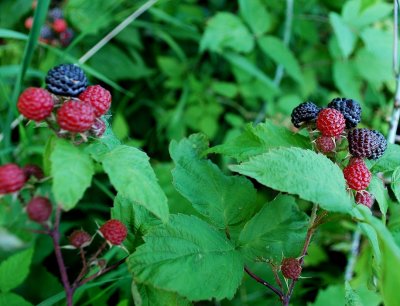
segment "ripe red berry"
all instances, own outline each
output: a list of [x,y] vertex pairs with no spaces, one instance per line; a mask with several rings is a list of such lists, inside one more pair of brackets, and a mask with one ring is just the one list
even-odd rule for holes
[[294,258],[284,258],[281,263],[281,271],[284,277],[288,279],[291,279],[296,280],[300,277],[302,269],[302,268],[298,259]]
[[354,190],[359,191],[363,190],[367,188],[370,182],[371,178],[371,174],[369,170],[366,166],[364,162],[363,161],[361,162],[354,162],[343,169],[343,171],[344,177],[347,183],[348,187]]
[[42,223],[48,220],[51,214],[52,210],[52,205],[48,199],[44,197],[38,196],[31,199],[26,208],[26,209],[29,219],[33,221],[38,223]]
[[32,28],[33,22],[33,17],[29,17],[25,20],[24,24],[25,28],[30,29]]
[[106,125],[104,121],[99,118],[96,118],[95,122],[92,126],[90,130],[91,134],[95,137],[100,138],[104,133],[106,129]]
[[364,160],[361,158],[355,157],[351,157],[349,161],[348,166],[353,164],[360,163],[364,163]]
[[24,185],[26,181],[26,177],[24,171],[19,167],[15,164],[10,163],[0,166],[0,194],[5,194],[15,192],[20,190]]
[[54,105],[53,99],[50,93],[44,89],[31,87],[25,90],[19,97],[17,105],[19,111],[22,115],[28,119],[33,120],[39,122],[41,121],[50,115],[53,109]]
[[79,95],[79,99],[82,101],[90,103],[93,107],[94,108],[96,117],[99,117],[106,113],[110,107],[111,103],[111,96],[110,92],[99,85],[93,85],[95,86],[90,86],[83,92]]
[[346,126],[345,118],[341,112],[335,109],[327,108],[320,111],[317,117],[316,124],[317,129],[325,136],[333,137],[338,136],[343,132]]
[[355,200],[357,204],[361,204],[366,206],[369,208],[371,208],[374,202],[374,199],[372,195],[368,192],[364,190],[364,191],[357,192],[355,199]]
[[55,19],[53,23],[53,28],[55,32],[60,33],[66,31],[67,27],[68,27],[67,22],[63,19]]
[[69,235],[68,239],[71,245],[77,248],[83,248],[89,245],[91,238],[90,234],[83,230],[74,230],[70,236]]
[[95,119],[93,107],[88,103],[86,103],[69,100],[60,107],[57,112],[57,121],[61,129],[67,130],[67,131],[79,133],[89,130],[93,124]]
[[28,179],[33,176],[34,177],[38,180],[40,180],[44,178],[44,174],[43,170],[39,167],[35,165],[28,164],[23,167],[24,174],[25,172],[26,179]]
[[316,146],[318,150],[319,151],[323,153],[328,153],[334,151],[336,146],[335,143],[334,139],[331,137],[323,136],[321,136],[316,139]]
[[105,239],[109,242],[114,245],[120,245],[125,239],[127,235],[127,229],[125,225],[121,222],[120,221],[115,219],[111,219],[101,226],[99,230]]

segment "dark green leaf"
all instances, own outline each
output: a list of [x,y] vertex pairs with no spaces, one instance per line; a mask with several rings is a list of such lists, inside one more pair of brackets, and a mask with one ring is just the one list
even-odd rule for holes
[[13,293],[0,293],[0,305],[3,306],[31,306],[33,305],[20,296]]
[[0,291],[7,292],[21,285],[30,272],[31,261],[33,253],[33,249],[27,249],[11,256],[5,260],[1,262],[0,267]]

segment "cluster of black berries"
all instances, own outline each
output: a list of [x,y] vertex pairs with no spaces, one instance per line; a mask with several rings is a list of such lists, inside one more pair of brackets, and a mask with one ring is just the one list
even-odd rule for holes
[[[42,27],[40,33],[40,40],[44,43],[57,46],[60,45],[65,47],[69,45],[72,40],[74,33],[72,29],[68,26],[67,22],[64,17],[63,10],[59,7],[55,7],[49,10],[46,23]],[[26,28],[30,30],[33,24],[33,17],[31,16],[26,19],[24,24]],[[32,7],[35,9],[36,3],[34,0]]]
[[[60,137],[69,137],[73,139],[76,144],[87,140],[87,136],[97,137],[101,137],[106,130],[105,115],[111,105],[111,96],[110,92],[99,85],[88,86],[88,82],[85,74],[81,68],[72,64],[63,64],[50,69],[46,77],[46,81],[47,89],[30,87],[25,90],[19,97],[17,105],[19,112],[28,119],[38,122],[46,121],[49,127]],[[79,140],[74,139],[77,135],[81,136]]]
[[361,107],[358,102],[352,99],[340,98],[335,98],[328,104],[327,108],[322,109],[311,102],[305,102],[296,107],[291,114],[291,119],[294,126],[298,128],[305,126],[309,127],[314,132],[319,132],[320,134],[315,141],[316,149],[320,152],[329,156],[336,153],[337,144],[343,140],[341,139],[347,138],[349,151],[351,158],[343,171],[348,187],[356,192],[356,202],[371,207],[373,203],[373,197],[366,191],[371,179],[371,174],[364,162],[363,158],[375,160],[381,157],[384,153],[387,147],[387,143],[385,137],[378,131],[365,128],[356,128],[357,124],[361,121]]

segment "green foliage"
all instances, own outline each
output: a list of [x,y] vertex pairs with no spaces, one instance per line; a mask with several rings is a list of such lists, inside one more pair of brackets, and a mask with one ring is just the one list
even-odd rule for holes
[[[5,260],[1,262],[0,267],[0,292],[7,292],[21,285],[30,272],[30,267],[33,253],[33,249],[32,248],[25,250],[11,256]],[[11,303],[13,299],[18,301],[18,297],[16,298],[11,294],[7,299],[9,298]],[[6,299],[5,295],[0,299]]]
[[151,229],[145,237],[145,244],[139,247],[135,253],[129,257],[129,266],[135,279],[149,283],[159,288],[175,291],[192,300],[197,300],[215,298],[219,300],[225,298],[232,298],[241,281],[243,274],[243,260],[239,252],[235,250],[234,245],[215,229],[203,221],[194,216],[178,215],[171,215],[168,223]]
[[94,173],[94,168],[93,163],[89,155],[64,139],[56,139],[54,142],[54,147],[50,157],[51,163],[51,174],[53,178],[53,182],[52,189],[56,202],[62,206],[66,211],[74,208],[81,198],[86,190],[91,184],[92,177]]
[[[181,297],[175,293],[169,292],[170,291],[161,290],[149,285],[140,285],[135,290],[138,292],[133,294],[135,305],[140,306],[153,306],[151,305],[168,306],[172,305],[179,306],[188,306],[192,304],[186,299]],[[134,288],[135,284],[133,284],[132,292],[134,292]]]
[[8,292],[6,293],[0,293],[0,305],[3,306],[30,306],[34,304],[32,304],[28,302],[20,296],[17,295],[13,293]]
[[323,208],[329,211],[338,212],[349,212],[351,208],[351,202],[350,198],[345,191],[346,187],[342,172],[338,166],[333,163],[325,156],[311,151],[297,148],[278,148],[251,158],[250,160],[239,165],[230,166],[231,170],[253,178],[266,186],[282,191],[298,195],[303,199],[317,203]]

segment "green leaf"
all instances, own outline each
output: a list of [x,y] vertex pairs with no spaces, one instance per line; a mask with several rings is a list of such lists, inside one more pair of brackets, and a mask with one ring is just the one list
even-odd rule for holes
[[135,302],[135,306],[155,306],[153,305],[162,306],[186,306],[193,305],[188,300],[182,297],[175,293],[163,290],[161,290],[149,285],[139,284],[138,289],[141,299],[141,304]]
[[280,147],[291,147],[293,146],[303,148],[310,148],[310,143],[308,138],[302,135],[293,133],[286,128],[275,125],[269,119],[265,123],[261,123],[255,126],[251,124],[246,125],[243,133],[235,138],[229,140],[225,143],[221,145],[218,145],[207,150],[207,153],[217,153],[232,157],[240,161],[248,160],[250,157],[264,153],[273,148]]
[[362,11],[357,18],[353,18],[350,22],[359,28],[363,28],[367,26],[372,23],[373,23],[382,19],[388,15],[393,11],[393,7],[392,5],[388,3],[376,2],[375,4],[370,6]]
[[391,144],[389,143],[386,151],[383,156],[376,161],[369,161],[370,168],[374,173],[379,172],[385,172],[394,171],[400,164],[400,146],[395,144]]
[[345,294],[344,290],[343,285],[331,285],[325,289],[319,290],[318,289],[318,294],[314,302],[313,303],[309,303],[306,305],[311,306],[332,306],[345,305]]
[[6,293],[0,293],[0,306],[31,306],[33,305],[20,296],[13,293],[8,292]]
[[352,288],[349,282],[345,282],[345,306],[363,306],[363,304],[359,296]]
[[51,174],[51,155],[54,149],[54,146],[57,138],[54,134],[47,139],[44,149],[43,158],[43,169],[46,176],[50,176]]
[[94,166],[89,154],[84,151],[83,149],[76,146],[63,139],[54,139],[54,148],[50,156],[51,164],[51,174],[53,178],[53,183],[52,188],[56,202],[62,206],[64,210],[69,210],[75,207],[84,194],[86,190],[91,184],[92,177],[94,173]]
[[31,261],[33,253],[33,248],[28,249],[13,255],[1,262],[0,267],[0,291],[7,292],[21,285],[30,272]]
[[239,244],[242,250],[246,255],[250,253],[252,257],[272,258],[279,263],[283,255],[286,257],[297,257],[300,253],[303,245],[307,230],[308,216],[299,210],[298,206],[295,200],[292,196],[285,195],[281,195],[271,202],[266,204],[244,227],[239,237]]
[[386,188],[384,184],[380,178],[375,175],[374,175],[371,180],[370,184],[368,188],[370,192],[375,198],[377,201],[379,205],[380,210],[384,216],[385,215],[386,215],[388,207],[388,202],[387,200],[389,196]]
[[335,61],[333,67],[333,76],[336,87],[340,90],[343,95],[351,97],[356,100],[360,101],[361,99],[360,89],[362,84],[361,80],[357,74],[352,61]]
[[165,290],[175,291],[191,300],[202,300],[214,298],[218,300],[226,298],[232,298],[243,277],[243,260],[239,252],[235,250],[231,242],[215,229],[197,217],[184,215],[171,215],[169,223],[152,229],[144,238],[145,244],[139,247],[136,252],[129,257],[129,267],[133,274],[135,279]]
[[148,156],[143,152],[135,148],[123,145],[119,145],[108,153],[104,154],[101,159],[102,164],[105,171],[108,175],[113,185],[121,195],[136,204],[144,207],[163,221],[167,221],[168,217],[168,208],[167,199],[163,191],[159,185],[156,177],[150,165]]
[[391,73],[391,59],[386,57],[382,57],[370,51],[365,48],[363,48],[358,51],[356,56],[355,63],[359,73],[364,79],[368,81],[376,87],[381,86],[383,82],[392,80]]
[[254,47],[254,39],[242,21],[236,15],[226,12],[219,12],[207,22],[207,26],[200,43],[200,52],[207,50],[220,53],[227,49],[233,50],[239,52],[249,53]]
[[272,24],[271,21],[271,17],[266,8],[266,5],[259,0],[250,0],[252,1],[244,0],[239,0],[240,12],[241,15],[248,25],[249,25],[255,36],[260,36],[266,32],[270,29]]
[[241,55],[229,52],[225,52],[223,55],[225,59],[229,61],[233,65],[249,74],[254,77],[266,86],[270,94],[275,94],[279,92],[278,88],[270,78],[262,71],[245,57],[241,56]]
[[398,202],[400,202],[400,166],[396,168],[392,175],[391,182],[391,187],[395,195]]
[[116,137],[108,123],[107,122],[107,127],[105,132],[101,138],[97,139],[92,143],[85,148],[85,151],[90,154],[93,159],[100,162],[103,155],[109,152],[121,144],[121,141]]
[[285,69],[288,75],[289,75],[295,80],[302,83],[303,79],[302,74],[299,63],[294,55],[291,51],[283,42],[283,41],[273,36],[264,36],[258,40],[261,50],[268,56],[274,60],[277,64],[282,65]]
[[220,169],[210,161],[201,158],[197,148],[207,148],[207,139],[202,134],[196,134],[179,142],[173,141],[170,145],[170,153],[175,165],[173,172],[173,182],[177,190],[192,203],[194,208],[199,212],[208,218],[219,228],[223,228],[227,229],[232,226],[247,220],[252,214],[255,208],[256,195],[256,191],[250,181],[243,177],[224,175]]
[[257,156],[250,158],[250,160],[239,165],[230,166],[231,170],[255,179],[265,186],[281,191],[299,195],[303,199],[319,204],[324,209],[330,211],[347,213],[351,210],[352,202],[349,196],[346,192],[346,186],[343,174],[340,168],[325,156],[309,150],[305,150],[298,148],[278,148]]
[[341,17],[341,16],[336,13],[329,13],[329,19],[339,43],[339,46],[343,56],[347,59],[352,52],[355,46],[356,40],[356,36],[345,22]]
[[115,116],[113,122],[112,128],[114,133],[117,138],[122,140],[128,137],[129,135],[129,126],[123,114],[120,113],[122,112],[118,112]]

